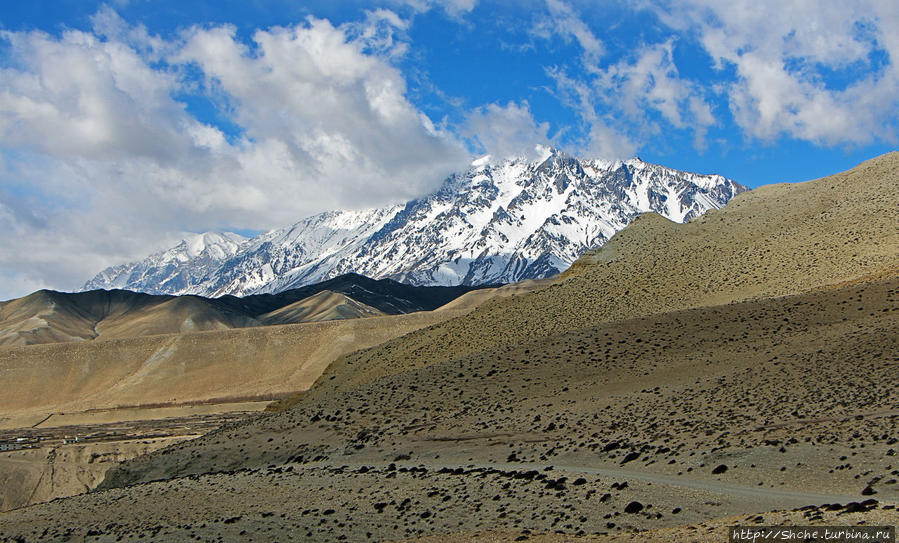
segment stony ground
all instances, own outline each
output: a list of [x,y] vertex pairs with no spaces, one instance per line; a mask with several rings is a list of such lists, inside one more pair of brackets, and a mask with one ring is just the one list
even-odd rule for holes
[[109,487],[138,484],[30,508],[4,516],[0,534],[43,540],[92,534],[90,541],[146,536],[156,540],[252,538],[256,540],[375,541],[482,531],[511,531],[522,535],[560,532],[570,536],[663,529],[731,515],[878,499],[878,509],[898,502],[899,396],[895,384],[899,361],[899,280],[893,279],[789,297],[678,312],[594,327],[393,375],[347,390],[318,391],[294,409],[224,429],[128,463],[104,484]]
[[794,510],[776,511],[765,513],[712,519],[702,523],[667,528],[605,534],[576,536],[555,533],[551,534],[536,534],[527,530],[499,532],[495,531],[482,531],[402,540],[405,543],[493,543],[515,541],[530,541],[536,543],[628,542],[658,541],[668,543],[720,543],[728,540],[728,531],[734,527],[779,526],[815,527],[832,526],[894,526],[898,520],[896,506],[891,504],[846,505],[829,503],[829,507],[810,506]]

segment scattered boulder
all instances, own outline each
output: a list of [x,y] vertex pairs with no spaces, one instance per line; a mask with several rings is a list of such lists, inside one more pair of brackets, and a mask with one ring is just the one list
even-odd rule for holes
[[643,510],[644,508],[643,504],[637,501],[633,501],[628,503],[624,510],[625,513],[634,514],[639,512]]
[[639,452],[632,452],[625,456],[621,463],[622,465],[637,459],[641,456]]

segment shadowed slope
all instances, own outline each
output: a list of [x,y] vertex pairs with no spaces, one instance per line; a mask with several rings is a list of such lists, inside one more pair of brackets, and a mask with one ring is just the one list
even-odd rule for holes
[[[120,290],[98,290],[72,294],[43,290],[19,299],[0,303],[0,346],[14,346],[100,339],[118,339],[140,336],[251,327],[265,325],[291,324],[386,314],[394,315],[435,309],[463,294],[482,287],[416,287],[389,280],[374,280],[355,274],[348,274],[325,282],[276,294],[257,295],[240,298],[229,296],[218,298],[206,298],[198,296],[159,296]],[[339,293],[329,297],[328,293]]]
[[299,322],[319,322],[329,320],[337,320],[368,317],[383,315],[381,311],[350,298],[344,294],[325,290],[309,297],[258,317],[262,323]]
[[254,316],[274,311],[292,303],[302,300],[326,290],[343,294],[354,300],[372,307],[386,314],[399,314],[420,311],[433,310],[470,291],[493,287],[497,285],[433,287],[412,286],[389,279],[376,280],[354,273],[349,273],[320,283],[274,294],[262,294],[243,297],[223,296],[215,300]]

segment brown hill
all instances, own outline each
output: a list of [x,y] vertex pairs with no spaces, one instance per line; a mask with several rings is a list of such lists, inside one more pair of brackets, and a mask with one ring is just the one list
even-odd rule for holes
[[434,324],[461,314],[457,312],[421,312],[413,314],[299,324],[127,338],[102,341],[36,345],[0,350],[0,373],[6,386],[0,397],[0,412],[5,416],[28,413],[43,413],[153,404],[165,404],[275,396],[308,389],[334,359],[351,351],[372,346],[422,327]]
[[[401,315],[382,315],[380,311],[340,293],[324,291],[254,319],[257,324],[300,321],[297,325],[269,325],[238,329],[239,319],[224,320],[229,313],[210,311],[209,300],[197,297],[158,297],[118,291],[95,291],[74,296],[93,302],[64,306],[73,295],[58,296],[62,303],[53,300],[56,293],[44,292],[7,303],[2,309],[12,321],[43,303],[50,309],[39,309],[47,322],[41,333],[51,334],[59,343],[0,348],[0,372],[8,388],[0,397],[0,421],[15,415],[16,420],[35,414],[140,405],[177,404],[262,397],[269,398],[307,390],[336,358],[356,350],[367,348],[412,331],[451,319],[471,311],[477,302],[518,292],[519,288],[485,289],[485,293],[458,306]],[[102,335],[104,341],[64,342],[89,328]],[[429,303],[438,303],[454,293],[440,292]],[[110,303],[103,299],[120,295],[129,303]],[[97,314],[110,316],[96,324],[90,324]],[[183,331],[175,334],[159,333],[171,329]],[[15,309],[28,303],[32,304],[16,314]],[[382,303],[393,303],[382,297]]]
[[73,294],[42,290],[25,297],[0,304],[0,346],[14,346],[100,339],[115,339],[139,336],[260,326],[260,322],[251,316],[213,300],[195,296],[157,296],[125,291],[95,291]]
[[461,295],[483,287],[421,287],[402,284],[391,280],[374,280],[355,274],[347,274],[318,284],[274,294],[253,295],[241,298],[229,296],[213,299],[196,296],[158,296],[120,290],[100,290],[78,293],[66,293],[42,290],[20,299],[0,303],[0,347],[101,339],[118,339],[141,336],[311,322],[388,314],[401,314],[435,309]]
[[274,324],[286,322],[319,322],[329,320],[338,320],[385,315],[380,311],[365,304],[352,299],[344,294],[326,290],[319,293],[258,317],[261,322],[268,324]]
[[0,303],[0,345],[7,346],[74,341],[92,339],[98,336],[95,326],[98,322],[98,313],[114,306],[113,316],[133,310],[139,310],[157,303],[155,297],[145,295],[121,296],[116,292],[107,293],[99,291],[76,297],[48,290],[41,290],[22,298]]

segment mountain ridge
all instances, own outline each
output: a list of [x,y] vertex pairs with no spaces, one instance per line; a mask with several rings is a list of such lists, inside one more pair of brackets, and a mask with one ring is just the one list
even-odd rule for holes
[[461,295],[477,289],[473,287],[427,287],[406,285],[389,279],[375,280],[356,274],[346,274],[327,281],[275,294],[265,294],[237,297],[228,295],[217,298],[210,298],[194,295],[155,295],[119,289],[67,293],[48,290],[38,291],[22,298],[0,303],[0,346],[15,346],[88,340],[250,327],[385,315],[396,315],[436,309],[454,300]]
[[641,213],[653,211],[681,223],[721,206],[747,188],[719,175],[704,175],[672,169],[635,159],[616,161],[578,159],[556,149],[540,148],[541,155],[535,162],[520,157],[494,163],[487,157],[474,161],[468,171],[451,175],[435,192],[402,205],[358,211],[329,211],[241,242],[239,247],[219,260],[189,261],[176,266],[172,251],[158,253],[141,262],[106,269],[85,284],[84,289],[101,288],[113,284],[144,292],[174,294],[198,294],[211,297],[279,292],[352,272],[375,278],[389,278],[415,285],[468,285],[515,282],[526,279],[542,279],[563,271],[587,250],[600,246]]

